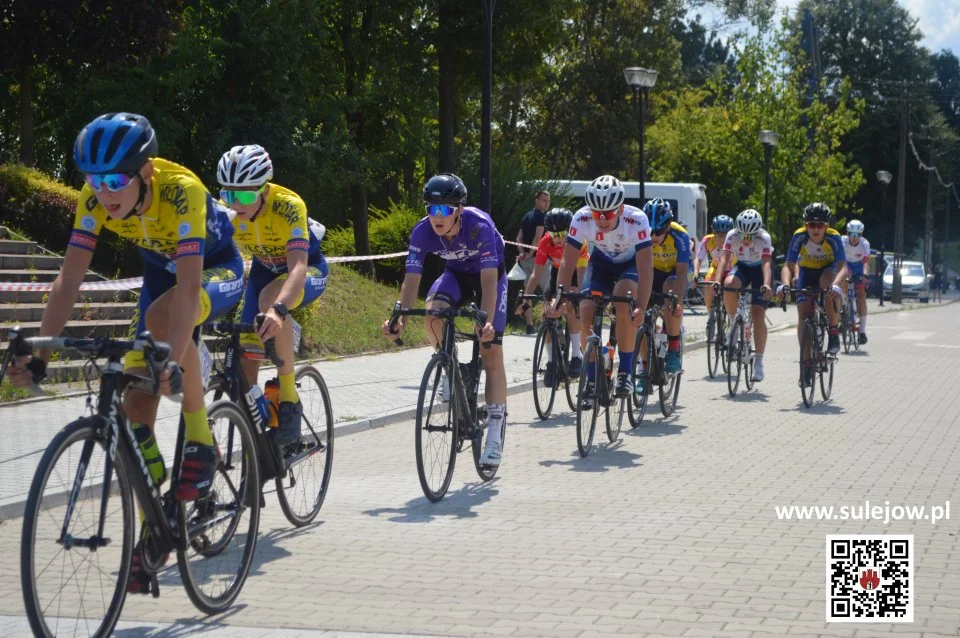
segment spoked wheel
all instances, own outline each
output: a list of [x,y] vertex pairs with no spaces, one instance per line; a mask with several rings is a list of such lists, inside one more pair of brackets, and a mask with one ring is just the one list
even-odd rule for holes
[[[475,434],[472,440],[472,453],[476,470],[479,476],[484,482],[492,480],[495,476],[500,466],[482,465],[480,460],[482,453],[484,435],[488,421],[488,417],[485,406],[478,409],[478,423]],[[506,418],[505,416],[501,430],[501,451],[505,442],[505,436],[506,430],[505,426]]]
[[720,316],[718,322],[718,333],[720,337],[718,345],[720,352],[720,358],[724,375],[729,370],[730,354],[728,350],[728,344],[726,340],[726,336],[728,329],[727,323],[729,320],[725,310],[721,310]]
[[535,408],[540,419],[547,419],[551,414],[556,394],[557,385],[560,376],[559,372],[560,366],[556,356],[556,332],[548,322],[543,322],[537,335],[533,360],[533,392]]
[[734,319],[733,328],[727,350],[728,360],[727,380],[729,397],[736,397],[743,369],[744,362],[742,354],[744,338],[743,320],[739,315]]
[[[818,345],[815,338],[813,325],[809,320],[805,320],[801,331],[800,350],[800,385],[804,405],[809,408],[813,405],[815,398],[815,388],[817,368],[816,362],[817,354],[816,349]],[[809,353],[809,358],[805,358],[805,353]]]
[[[599,401],[599,387],[602,382],[600,378],[602,372],[600,360],[602,354],[597,351],[596,343],[590,341],[584,352],[582,372],[578,386],[577,407],[577,443],[579,454],[583,457],[588,455],[591,448],[597,420],[597,413],[600,408]],[[587,396],[587,387],[588,381],[587,366],[592,366],[594,371],[595,391],[591,397]],[[584,401],[587,397],[592,401],[593,407],[589,409],[584,409]]]
[[744,329],[744,341],[743,345],[744,363],[744,379],[746,387],[748,391],[752,390],[755,384],[753,380],[754,357],[753,338],[753,334],[748,341],[746,337],[746,332]]
[[[571,378],[569,375],[571,356],[570,358],[571,344],[570,339],[581,339],[579,334],[570,335],[566,321],[563,325],[566,337],[563,341],[564,345],[563,352],[564,368],[565,372],[563,381],[568,405],[572,412],[576,412],[577,386],[580,377]],[[584,367],[581,359],[581,373],[583,373]]]
[[[642,422],[646,412],[652,381],[651,368],[655,360],[655,345],[651,333],[649,325],[643,324],[638,331],[633,356],[633,371],[634,393],[630,400],[629,420],[632,427],[638,427]],[[644,367],[643,360],[644,354],[648,363]]]
[[819,381],[822,399],[825,401],[830,398],[832,391],[835,357],[826,352],[826,343],[818,343],[820,354]]
[[189,541],[187,550],[176,553],[182,581],[190,599],[199,610],[208,614],[220,613],[230,607],[240,593],[247,576],[255,551],[260,511],[260,482],[254,430],[247,416],[231,400],[219,400],[208,408],[208,419],[220,456],[209,495],[195,502],[177,504],[178,533]]
[[[711,314],[715,317],[714,326],[714,333],[707,343],[707,357],[708,373],[710,378],[714,378],[721,366],[722,359],[724,350],[722,346],[723,338],[723,334],[720,316],[715,310],[711,310]],[[715,304],[719,304],[719,300],[715,299]]]
[[[672,415],[675,410],[682,376],[682,370],[675,373],[667,373],[664,369],[663,373],[667,382],[659,387],[659,391],[661,411],[664,417],[668,417]],[[683,352],[683,337],[681,336],[680,346],[681,360]]]
[[459,430],[456,415],[456,394],[453,390],[453,380],[449,360],[445,355],[435,354],[427,364],[418,395],[416,426],[416,461],[419,480],[424,494],[432,503],[442,499],[448,488],[452,477],[457,455]]
[[332,403],[325,383],[319,371],[308,365],[297,372],[296,377],[298,392],[303,409],[302,437],[298,444],[287,448],[284,453],[284,464],[287,470],[286,478],[276,478],[277,494],[281,508],[289,521],[297,527],[306,525],[313,521],[319,512],[325,499],[332,471],[334,436]]
[[[99,433],[100,418],[85,418],[72,423],[59,432],[46,449],[34,475],[24,513],[20,552],[21,583],[26,612],[34,636],[110,636],[116,624],[124,604],[133,551],[135,531],[133,496],[121,456],[116,454],[110,473],[111,488],[107,501],[103,501],[103,486],[108,452]],[[68,519],[65,497],[76,490],[77,500]],[[105,512],[103,536],[97,536],[101,512]],[[95,543],[97,547],[81,546],[80,542]]]
[[615,413],[611,415],[609,409],[607,410],[606,429],[608,440],[612,443],[616,442],[619,438],[621,432],[625,414],[627,414],[631,411],[632,401],[632,397],[614,399],[611,408],[615,408]]
[[850,329],[851,319],[848,308],[848,304],[845,304],[841,311],[839,322],[841,339],[844,351],[844,353],[849,353],[851,346],[851,339],[852,337]]
[[851,331],[850,329],[851,334],[850,339],[852,343],[854,351],[859,351],[859,323],[855,308],[854,301],[851,300],[849,314],[851,318]]

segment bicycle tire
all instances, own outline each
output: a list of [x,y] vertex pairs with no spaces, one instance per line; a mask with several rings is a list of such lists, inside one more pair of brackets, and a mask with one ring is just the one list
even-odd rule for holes
[[[664,368],[664,373],[667,383],[659,387],[661,412],[664,417],[669,417],[675,412],[682,376],[682,370],[676,373],[666,373]],[[681,334],[680,347],[681,361],[683,354],[683,338]]]
[[[814,329],[812,324],[808,318],[805,320],[801,329],[800,348],[800,386],[804,405],[808,408],[812,406],[815,400],[815,378],[817,370],[816,361],[817,355],[815,349],[818,345],[815,343]],[[810,351],[810,358],[806,362],[804,359],[804,352]],[[810,379],[810,384],[805,383],[805,379]]]
[[819,382],[822,400],[828,401],[832,393],[835,357],[830,355],[826,351],[826,343],[821,343],[819,359],[820,360],[819,373]]
[[[550,417],[556,396],[556,387],[561,375],[562,363],[557,358],[557,333],[555,327],[548,322],[543,322],[536,337],[533,361],[532,378],[534,404],[539,419],[544,420]],[[546,373],[552,364],[554,381],[552,386],[546,384]],[[548,356],[548,347],[553,356],[552,362]]]
[[729,364],[727,372],[727,379],[728,393],[731,398],[735,397],[737,393],[743,368],[742,352],[744,337],[743,320],[741,316],[737,315],[734,319],[727,350]]
[[727,332],[727,325],[728,319],[725,308],[721,307],[720,312],[720,320],[718,320],[718,329],[720,357],[723,373],[726,374],[729,366],[729,354],[727,350],[726,336]]
[[[301,403],[304,407],[304,426],[300,443],[292,450],[288,449],[283,456],[287,476],[275,478],[279,503],[288,521],[296,527],[306,526],[315,519],[323,505],[331,478],[334,447],[334,420],[331,399],[323,377],[317,369],[311,366],[304,366],[297,371],[296,377]],[[308,482],[306,487],[302,490],[303,498],[295,496],[291,500],[298,483],[303,484],[309,475],[316,479],[317,475],[314,469],[317,462],[322,462],[322,468],[319,474],[319,481]],[[304,510],[296,510],[292,501],[303,504]],[[313,389],[305,388],[308,382],[314,384]],[[319,409],[314,409],[316,402],[320,402]],[[291,459],[297,459],[297,463],[291,463]],[[308,416],[308,403],[311,407]]]
[[[563,379],[566,397],[568,406],[572,412],[576,412],[576,397],[574,385],[571,381],[569,374],[570,368],[570,354],[571,348],[570,341],[569,328],[565,321],[564,323],[564,330],[567,335],[563,356],[564,365],[563,370],[564,370]],[[580,339],[580,334],[575,334],[572,338]],[[583,364],[581,358],[581,374],[583,370]]]
[[707,344],[707,358],[708,372],[710,379],[715,378],[717,372],[721,365],[721,356],[722,350],[721,345],[723,336],[719,315],[723,313],[716,312],[716,307],[719,307],[719,299],[714,299],[715,307],[711,309],[711,314],[714,318],[714,334],[712,339],[708,339]]
[[848,304],[844,303],[841,308],[839,320],[839,330],[844,353],[849,353],[851,345],[850,340],[850,324],[852,320],[849,314]]
[[851,339],[854,351],[859,351],[860,347],[859,338],[859,315],[856,313],[855,300],[851,300],[850,303],[851,313],[851,317],[857,319],[851,322]]
[[744,380],[747,391],[751,391],[755,385],[753,378],[754,354],[753,343],[754,335],[751,335],[750,339],[747,339],[745,329],[744,332],[744,343],[743,347],[745,355],[744,368]]
[[[642,423],[648,404],[652,380],[650,369],[655,357],[655,346],[649,325],[645,323],[638,329],[634,350],[633,361],[633,372],[635,391],[630,403],[631,408],[628,414],[629,420],[632,428],[636,428]],[[641,393],[636,393],[636,385],[639,378],[643,383],[644,387]],[[643,366],[642,352],[645,348],[647,352],[647,365]]]
[[[459,443],[458,400],[450,359],[445,353],[437,353],[432,356],[425,369],[418,396],[415,439],[418,476],[423,493],[430,502],[437,502],[442,499],[449,487],[455,466]],[[441,455],[438,459],[440,468],[446,463],[446,471],[441,476],[435,487],[430,484],[423,456],[423,445],[424,433],[433,434],[438,431],[447,434],[449,449],[445,457]],[[430,426],[430,417],[435,407],[443,408],[447,409],[445,422],[438,426]],[[439,399],[440,387],[446,378],[450,392],[445,401]],[[439,437],[431,437],[431,441],[437,441]]]
[[[188,553],[191,549],[205,560],[218,559],[215,574],[222,574],[219,560],[223,550],[210,557],[195,547],[194,538],[199,530],[190,526],[198,523],[201,528],[209,522],[202,519],[205,499],[192,503],[177,503],[177,524],[180,537],[188,539],[187,550],[177,550],[177,561],[182,581],[188,597],[197,609],[206,614],[221,613],[231,606],[243,588],[255,551],[259,524],[261,483],[259,477],[259,460],[257,456],[256,434],[247,414],[228,398],[213,402],[207,411],[212,431],[218,418],[229,418],[229,428],[238,434],[241,449],[236,458],[240,459],[237,480],[231,479],[227,471],[237,468],[224,466],[221,459],[214,477],[214,484],[209,499],[219,498],[221,490],[216,489],[218,476],[222,477],[226,486],[234,494],[235,502],[229,505],[214,504],[210,509],[214,512],[234,512],[230,525],[234,531],[221,542],[225,545],[234,539],[244,512],[250,513],[240,552],[240,564],[223,591],[217,595],[209,595],[202,586],[218,580],[218,578],[196,578]],[[223,441],[216,441],[217,447],[223,450]],[[195,513],[200,520],[192,518]]]
[[593,408],[589,410],[590,414],[586,415],[583,405],[588,377],[586,366],[593,366],[595,383],[595,390],[597,389],[601,382],[599,377],[602,373],[600,358],[602,354],[596,351],[597,347],[595,341],[589,341],[584,353],[582,373],[578,386],[577,411],[577,445],[580,456],[585,457],[589,454],[593,439],[596,426],[597,414],[599,407],[599,391],[594,392],[593,403]]
[[[32,481],[24,512],[20,552],[22,593],[29,624],[35,636],[54,636],[60,634],[56,627],[52,632],[42,612],[53,605],[44,605],[36,582],[39,575],[35,570],[34,559],[38,556],[37,533],[42,506],[43,494],[57,462],[72,444],[83,441],[85,446],[89,443],[106,452],[99,434],[100,417],[87,417],[68,424],[49,443],[38,465]],[[111,635],[121,614],[125,600],[134,546],[135,526],[132,488],[127,480],[127,472],[120,454],[114,456],[114,471],[120,503],[123,529],[119,545],[120,551],[117,580],[102,620],[89,635],[98,637]],[[65,514],[51,518],[58,533],[62,530]],[[98,567],[104,552],[112,549],[111,544],[92,552],[96,556]],[[102,485],[92,485],[91,490],[102,497]],[[64,492],[51,495],[51,502],[56,497],[62,501]],[[54,563],[44,556],[42,562],[48,567]],[[60,552],[74,551],[57,544]],[[78,609],[85,610],[88,604],[81,601]],[[58,618],[62,618],[63,609],[57,605]],[[86,590],[75,587],[82,597]],[[77,514],[79,508],[75,507],[71,519]],[[97,512],[102,501],[97,498]],[[49,505],[59,508],[59,503]],[[89,551],[79,547],[77,551]]]

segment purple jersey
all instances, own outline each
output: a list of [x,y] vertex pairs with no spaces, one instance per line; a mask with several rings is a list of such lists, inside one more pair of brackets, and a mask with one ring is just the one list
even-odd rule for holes
[[487,213],[473,207],[464,207],[460,220],[460,229],[456,237],[449,241],[436,234],[431,225],[429,217],[425,217],[416,224],[411,234],[405,272],[421,274],[426,254],[433,253],[445,260],[447,268],[465,273],[477,273],[486,268],[499,268],[503,265],[504,255],[504,242],[493,221]]

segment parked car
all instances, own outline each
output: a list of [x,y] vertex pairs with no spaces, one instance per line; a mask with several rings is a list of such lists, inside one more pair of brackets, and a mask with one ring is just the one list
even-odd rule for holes
[[[914,261],[903,261],[901,269],[902,296],[907,297],[915,297],[924,303],[929,301],[929,282],[923,263]],[[883,290],[885,299],[890,299],[892,294],[894,269],[892,264],[887,267],[883,277]]]

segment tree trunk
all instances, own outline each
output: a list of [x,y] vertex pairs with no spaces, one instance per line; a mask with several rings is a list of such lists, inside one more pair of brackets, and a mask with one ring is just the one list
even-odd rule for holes
[[[352,184],[350,188],[351,214],[355,239],[355,248],[358,255],[369,254],[368,211],[368,206],[366,190],[364,184]],[[362,261],[357,263],[358,269],[369,276],[375,276],[374,261]]]
[[438,46],[439,66],[439,155],[438,160],[439,172],[454,172],[456,162],[454,145],[455,113],[455,73],[453,56],[454,48],[449,35],[453,32],[454,15],[453,0],[440,0],[438,18],[439,26],[438,30],[439,40]]
[[31,70],[28,60],[20,64],[19,72],[20,98],[20,134],[19,161],[26,166],[34,166],[35,159],[34,154],[34,135],[32,101],[32,83]]

